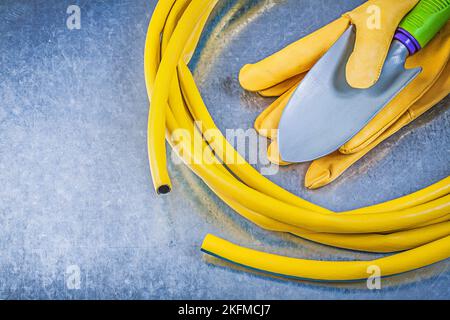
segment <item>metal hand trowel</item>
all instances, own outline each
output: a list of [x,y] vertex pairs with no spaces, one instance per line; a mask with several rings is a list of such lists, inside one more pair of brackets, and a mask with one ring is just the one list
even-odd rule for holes
[[417,6],[407,15],[398,28],[388,54],[378,81],[375,85],[367,89],[356,89],[347,84],[345,72],[346,64],[353,50],[355,39],[355,31],[352,25],[314,66],[297,88],[283,112],[279,124],[278,143],[281,159],[288,162],[303,162],[313,160],[326,155],[336,150],[348,141],[357,133],[386,105],[421,72],[421,68],[411,69],[405,69],[404,65],[407,57],[415,53],[425,46],[445,24],[450,18],[450,0],[421,0]]

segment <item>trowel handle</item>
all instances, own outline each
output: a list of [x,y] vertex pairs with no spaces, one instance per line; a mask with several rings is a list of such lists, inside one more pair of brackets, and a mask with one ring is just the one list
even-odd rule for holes
[[450,18],[450,0],[421,0],[407,16],[401,22],[394,38],[404,44],[408,49],[411,55],[415,53],[427,45],[447,22]]

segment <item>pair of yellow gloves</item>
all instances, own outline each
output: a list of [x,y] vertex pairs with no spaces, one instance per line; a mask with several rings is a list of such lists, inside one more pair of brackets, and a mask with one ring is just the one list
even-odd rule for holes
[[[370,0],[359,7],[311,34],[291,44],[280,51],[254,64],[245,65],[240,72],[239,79],[241,86],[247,90],[257,92],[264,96],[280,97],[258,116],[254,125],[258,133],[273,140],[268,151],[268,156],[271,162],[283,165],[290,164],[282,161],[279,155],[276,139],[276,131],[282,112],[294,91],[305,75],[351,24],[356,26],[356,41],[354,50],[346,66],[347,81],[352,87],[361,89],[368,88],[377,82],[395,32],[402,19],[420,0]],[[312,162],[305,176],[305,187],[312,189],[319,188],[335,180],[348,168],[380,143],[417,118],[447,96],[450,91],[450,68],[447,64],[450,54],[450,22],[444,27],[426,47],[406,60],[406,68],[422,67],[422,71],[418,76],[372,119],[370,123],[337,151]]]

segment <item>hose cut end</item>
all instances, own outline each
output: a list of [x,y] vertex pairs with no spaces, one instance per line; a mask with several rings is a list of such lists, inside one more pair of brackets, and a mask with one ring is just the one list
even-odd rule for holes
[[167,194],[172,191],[171,190],[171,189],[169,185],[162,185],[157,188],[157,194],[160,195]]

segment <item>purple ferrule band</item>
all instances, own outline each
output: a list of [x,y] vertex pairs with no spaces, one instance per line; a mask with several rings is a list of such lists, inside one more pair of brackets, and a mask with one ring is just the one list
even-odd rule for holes
[[406,46],[411,56],[417,52],[421,49],[421,46],[419,42],[407,31],[401,28],[398,28],[394,36],[394,39],[399,41]]

